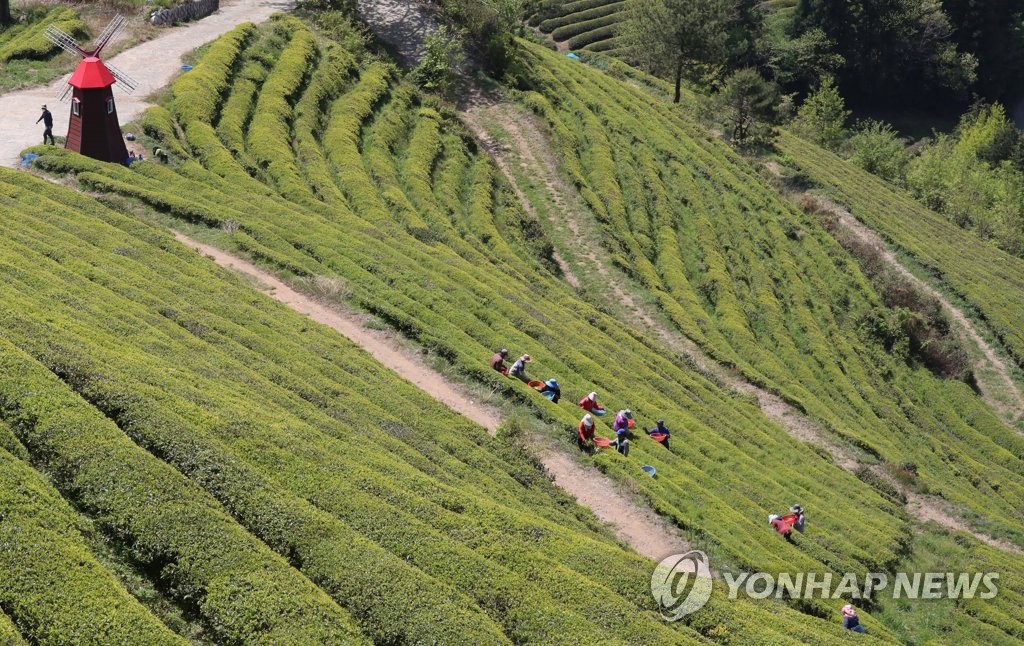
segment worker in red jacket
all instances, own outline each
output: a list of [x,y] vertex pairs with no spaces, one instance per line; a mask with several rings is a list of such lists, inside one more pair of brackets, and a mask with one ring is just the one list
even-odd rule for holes
[[790,513],[782,516],[775,514],[769,515],[769,523],[778,533],[789,541],[792,541],[792,534],[793,528],[803,533],[805,525],[805,517],[803,509],[800,505],[795,505],[791,508]]
[[588,412],[600,415],[604,414],[605,409],[598,404],[596,392],[591,392],[579,402],[579,408],[580,407]]
[[594,421],[591,415],[587,412],[583,417],[579,423],[578,428],[577,440],[581,450],[587,450],[591,444],[595,434],[595,426]]

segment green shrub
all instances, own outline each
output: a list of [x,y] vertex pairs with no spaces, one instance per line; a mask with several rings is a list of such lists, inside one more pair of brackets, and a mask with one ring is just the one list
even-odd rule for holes
[[218,39],[209,49],[198,64],[190,71],[177,79],[172,86],[172,94],[174,98],[174,109],[181,123],[188,124],[192,122],[213,123],[217,119],[219,108],[234,72],[238,55],[245,43],[255,34],[256,28],[252,23],[244,23],[239,25],[226,35]]
[[8,28],[0,34],[0,64],[15,59],[42,59],[59,51],[59,48],[46,38],[44,34],[47,28],[51,25],[74,37],[85,36],[86,26],[73,9],[66,7],[55,7],[40,19],[31,21],[27,26],[20,28]]

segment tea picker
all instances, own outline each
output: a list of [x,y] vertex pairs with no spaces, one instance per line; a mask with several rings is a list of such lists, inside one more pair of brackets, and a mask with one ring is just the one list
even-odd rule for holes
[[505,358],[507,357],[509,350],[503,348],[493,355],[490,361],[490,367],[494,370],[499,372],[504,375],[508,375],[509,370],[505,363]]
[[775,531],[788,540],[791,540],[791,535],[794,528],[803,534],[805,526],[805,517],[804,512],[801,506],[798,504],[791,507],[789,514],[783,515],[771,514],[768,519],[769,525],[775,529]]
[[578,402],[578,406],[591,413],[598,416],[602,416],[607,412],[606,409],[600,406],[597,401],[597,396],[596,392],[592,392]]

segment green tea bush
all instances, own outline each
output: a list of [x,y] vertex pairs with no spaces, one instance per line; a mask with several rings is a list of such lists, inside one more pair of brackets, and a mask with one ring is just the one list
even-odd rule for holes
[[616,37],[618,30],[618,23],[624,18],[625,3],[614,0],[578,0],[570,2],[564,2],[560,0],[550,0],[530,17],[530,24],[537,25],[542,32],[549,33],[556,40],[562,41],[569,39],[569,47],[573,49],[588,48],[601,48],[594,51],[607,51],[620,47]]
[[586,32],[612,25],[618,21],[618,15],[612,15],[610,16],[604,16],[582,21],[572,24],[563,26],[552,31],[552,37],[558,40],[565,40]]
[[[396,616],[394,630],[376,626],[382,616],[347,603],[326,568],[334,538],[315,559],[305,549],[308,528],[340,523],[458,597],[482,635],[493,624],[510,640],[591,639],[681,641],[704,637],[773,642],[841,638],[831,601],[800,606],[714,599],[706,614],[668,628],[650,620],[649,563],[626,550],[505,446],[392,375],[344,340],[238,286],[153,230],[42,181],[17,178],[0,184],[23,214],[10,229],[11,300],[23,314],[3,329],[33,356],[51,364],[60,357],[60,335],[46,328],[46,315],[85,346],[69,360],[69,383],[154,455],[166,460],[231,513],[233,519],[334,596],[368,635],[403,634],[408,620]],[[194,155],[176,168],[147,163],[115,168],[60,150],[42,150],[39,167],[84,178],[91,186],[205,225],[238,222],[237,234],[213,239],[284,275],[341,279],[350,293],[349,303],[387,323],[457,374],[524,408],[559,438],[579,421],[578,408],[554,405],[485,366],[496,346],[531,353],[539,377],[557,376],[568,402],[596,389],[611,409],[631,407],[643,425],[664,417],[674,432],[672,451],[639,437],[628,460],[610,451],[582,458],[647,501],[717,562],[751,570],[836,572],[894,568],[905,555],[912,531],[898,499],[850,474],[631,326],[579,298],[535,252],[545,244],[496,169],[445,107],[420,95],[386,62],[370,62],[342,87],[321,93],[314,81],[332,58],[322,45],[304,75],[311,80],[285,116],[306,147],[274,150],[274,162],[296,167],[311,188],[330,180],[341,195],[310,205],[283,197],[273,177],[244,170],[245,150],[232,151],[211,125],[175,114]],[[625,268],[673,322],[715,357],[784,396],[835,434],[889,463],[916,462],[921,483],[985,518],[1013,541],[1022,536],[1015,505],[1022,493],[1022,446],[964,384],[947,383],[900,363],[859,338],[856,317],[884,304],[854,262],[813,219],[786,205],[743,160],[645,87],[622,83],[570,60],[525,44],[524,102],[547,122],[567,177],[594,213],[607,259]],[[813,510],[813,530],[786,544],[764,526],[765,514],[796,501]],[[981,624],[997,632],[1011,629],[1009,606],[1000,606]],[[260,505],[306,511],[279,524]],[[24,206],[41,190],[68,209]],[[82,262],[66,253],[78,238],[95,247]],[[327,174],[302,168],[299,157],[325,160]],[[258,492],[235,505],[241,482],[259,483]],[[617,610],[610,616],[593,612],[589,597]],[[242,51],[238,69],[265,56]],[[640,463],[657,467],[655,480],[638,471]],[[111,252],[124,247],[141,249],[131,257]],[[866,615],[876,636],[887,630]],[[309,136],[318,122],[324,137]]]
[[603,42],[615,36],[618,28],[617,24],[613,24],[596,25],[593,29],[576,35],[569,38],[568,43],[570,49],[580,49],[599,42]]
[[30,21],[27,25],[6,28],[0,35],[0,64],[15,59],[42,59],[59,51],[59,48],[45,37],[44,32],[51,25],[75,37],[84,36],[86,27],[73,8],[59,6],[52,9],[39,19]]
[[243,46],[255,34],[255,26],[250,23],[242,23],[225,36],[218,39],[203,56],[202,63],[175,81],[172,87],[176,115],[181,121],[187,123],[192,121],[210,123],[216,120],[223,95],[228,88],[230,79],[234,72],[237,57]]
[[624,6],[625,2],[613,2],[611,3],[565,15],[558,18],[546,20],[540,24],[540,30],[549,33],[559,28],[573,24],[604,17],[619,12]]
[[21,634],[36,643],[83,644],[125,643],[140,640],[154,644],[183,644],[184,640],[177,638],[123,589],[115,577],[96,561],[81,535],[81,521],[60,494],[24,460],[0,448],[0,567],[4,574],[0,582],[0,602],[7,616],[0,615],[0,644],[21,644]]

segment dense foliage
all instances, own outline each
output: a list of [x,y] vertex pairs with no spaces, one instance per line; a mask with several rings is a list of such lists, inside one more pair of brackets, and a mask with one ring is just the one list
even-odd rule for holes
[[963,97],[976,79],[977,58],[972,54],[958,51],[953,38],[954,27],[939,0],[800,0],[793,29],[798,34],[818,29],[831,41],[834,50],[844,61],[838,72],[841,86],[848,95],[871,100],[875,104],[895,101],[912,102],[935,96],[942,90]]

